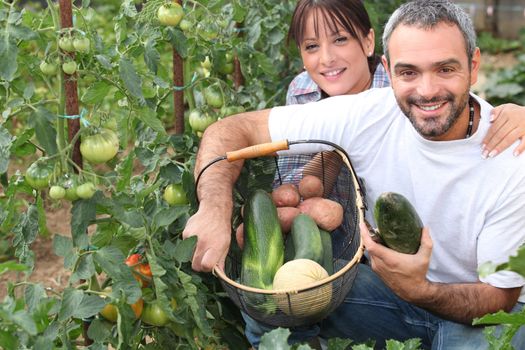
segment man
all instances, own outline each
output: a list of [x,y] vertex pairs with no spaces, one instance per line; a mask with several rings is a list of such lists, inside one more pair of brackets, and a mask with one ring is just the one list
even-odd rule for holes
[[[421,338],[424,347],[436,349],[487,349],[483,328],[471,327],[472,319],[500,310],[521,311],[525,297],[521,291],[525,278],[509,271],[495,273],[485,278],[478,277],[477,269],[484,262],[504,263],[525,240],[525,159],[513,157],[508,149],[496,158],[482,159],[479,145],[489,125],[490,105],[468,91],[476,81],[480,63],[480,51],[475,45],[475,34],[470,19],[459,7],[445,0],[419,0],[402,5],[391,17],[383,34],[384,60],[393,88],[373,89],[358,95],[340,96],[309,104],[274,108],[227,118],[209,128],[203,138],[196,165],[196,173],[212,159],[228,151],[273,140],[324,139],[343,146],[349,154],[358,175],[365,179],[369,208],[383,191],[402,193],[415,207],[425,224],[420,250],[414,255],[401,254],[373,242],[365,226],[361,225],[362,238],[368,251],[371,267],[361,264],[353,287],[343,304],[321,324],[321,335],[328,337],[347,337],[359,342],[372,339],[382,348],[386,339]],[[240,162],[222,163],[208,169],[202,178],[198,190],[200,209],[189,221],[183,236],[199,235],[192,267],[197,270],[209,271],[217,264],[223,266],[230,240],[231,190],[240,170]],[[514,348],[525,348],[525,331],[521,330],[513,340]],[[247,329],[250,341],[256,345],[258,340],[257,327],[249,323]],[[366,219],[374,221],[369,211]]]

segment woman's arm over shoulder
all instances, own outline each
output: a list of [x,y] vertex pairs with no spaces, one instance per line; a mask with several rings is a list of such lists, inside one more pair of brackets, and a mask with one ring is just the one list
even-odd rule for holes
[[515,156],[520,155],[525,149],[525,142],[522,141],[525,134],[525,107],[510,103],[504,104],[494,108],[491,113],[491,126],[483,140],[482,148],[484,157],[493,157],[500,153],[520,139],[520,142],[513,152]]

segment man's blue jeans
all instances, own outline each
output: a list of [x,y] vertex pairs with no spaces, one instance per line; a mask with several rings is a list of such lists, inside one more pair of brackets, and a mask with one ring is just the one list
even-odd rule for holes
[[[385,340],[392,339],[402,341],[412,338],[421,338],[422,348],[437,350],[470,349],[476,350],[489,348],[483,331],[484,327],[474,327],[445,320],[406,302],[395,295],[367,265],[359,264],[357,275],[352,288],[342,304],[327,318],[317,325],[291,329],[290,343],[303,342],[317,335],[326,339],[337,337],[353,339],[354,344],[363,343],[368,340],[375,340],[377,349],[385,349]],[[246,323],[246,335],[253,347],[258,347],[262,335],[274,328],[257,322],[243,313]],[[525,349],[525,327],[521,327],[513,339],[512,345],[517,349]],[[518,303],[511,312],[519,312],[524,304]]]

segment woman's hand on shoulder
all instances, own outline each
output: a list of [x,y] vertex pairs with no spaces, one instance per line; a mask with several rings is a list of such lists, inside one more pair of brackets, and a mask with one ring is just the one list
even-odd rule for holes
[[512,151],[515,156],[520,155],[525,149],[525,142],[522,141],[525,134],[525,107],[510,103],[504,104],[494,108],[491,113],[491,122],[492,124],[482,142],[482,154],[484,158],[489,157],[494,157],[512,145],[518,140],[521,140],[517,147]]

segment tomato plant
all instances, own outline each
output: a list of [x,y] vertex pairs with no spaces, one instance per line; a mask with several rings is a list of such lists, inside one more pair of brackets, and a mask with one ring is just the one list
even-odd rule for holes
[[64,51],[69,52],[74,52],[75,48],[74,49],[73,39],[69,36],[64,36],[60,38],[58,42],[58,46]]
[[75,73],[77,69],[77,63],[74,61],[67,61],[62,64],[62,70],[67,74],[71,75]]
[[216,83],[209,86],[204,89],[203,94],[207,104],[211,107],[215,108],[219,108],[223,106],[224,102],[224,97],[222,91],[222,90],[219,84]]
[[28,167],[25,174],[25,179],[30,186],[36,190],[40,190],[48,187],[49,184],[55,173],[54,168],[54,164],[48,161],[44,160],[37,160]]
[[[119,312],[117,306],[113,304],[109,303],[103,307],[99,314],[109,321],[113,322],[117,322]],[[144,303],[143,299],[139,299],[139,300],[131,305],[131,309],[132,309],[136,319],[140,318],[144,311]]]
[[55,185],[53,186],[51,186],[49,190],[49,197],[56,200],[64,198],[66,194],[66,190],[61,186]]
[[[38,254],[32,251],[35,239],[47,231],[53,233],[53,253],[62,257],[68,280],[60,290],[44,281],[28,282],[26,274],[19,274],[7,283],[7,296],[0,304],[0,343],[8,350],[22,348],[80,348],[84,340],[92,339],[94,348],[142,348],[145,340],[157,348],[249,348],[242,334],[242,319],[237,309],[227,301],[216,278],[194,272],[190,267],[195,240],[182,240],[181,233],[190,215],[197,209],[192,171],[200,139],[194,135],[225,114],[229,105],[255,109],[284,102],[287,80],[300,68],[284,44],[284,36],[293,4],[274,0],[213,0],[182,2],[183,15],[177,24],[160,26],[159,9],[169,2],[162,0],[141,2],[109,0],[103,4],[92,1],[73,2],[72,27],[62,28],[58,4],[51,2],[36,11],[33,5],[21,9],[27,2],[5,2],[0,12],[4,48],[0,68],[0,188],[0,259],[7,255],[18,265],[9,265],[11,269],[39,269]],[[47,197],[32,189],[25,175],[33,159],[42,158],[54,165],[52,175],[36,187],[53,185]],[[139,300],[157,304],[170,318],[164,327],[152,327],[137,318],[132,307]],[[182,90],[189,127],[182,133],[174,133],[172,116],[176,108],[172,96]],[[237,87],[230,72],[234,54],[241,64],[244,84]],[[125,259],[138,251],[143,257],[138,266],[148,263],[149,269],[136,271],[125,264]],[[183,82],[174,82],[174,49],[181,58],[184,71]],[[76,76],[58,74],[58,62],[75,64]],[[220,91],[218,102],[204,96],[204,88],[215,85]],[[46,221],[47,214],[59,208],[66,209],[59,220]],[[168,183],[184,189],[184,198],[176,189],[174,200],[165,189]],[[69,222],[69,235],[61,235],[56,222]],[[119,323],[107,322],[103,315],[107,311],[121,319]],[[149,284],[144,288],[134,279],[147,275]],[[50,201],[62,196],[71,203]],[[44,63],[57,64],[55,73]],[[78,105],[73,105],[71,96],[78,97]],[[106,285],[111,285],[111,292],[102,291]],[[73,121],[81,126],[77,133]],[[78,90],[71,91],[73,81]],[[185,205],[168,205],[169,201]]]
[[76,52],[87,53],[90,51],[90,42],[89,38],[85,37],[80,37],[82,38],[75,38],[73,41],[73,46]]
[[161,327],[167,324],[169,319],[166,313],[159,304],[159,303],[154,301],[150,303],[147,303],[144,307],[143,314],[142,312],[141,320],[145,323],[154,326]]
[[188,203],[184,189],[183,189],[181,184],[169,184],[165,189],[163,195],[163,197],[166,202],[171,205],[177,205],[186,204]]
[[86,182],[76,187],[76,193],[79,198],[84,199],[88,199],[92,197],[93,197],[94,193],[95,193],[96,189],[95,185],[91,182]]
[[126,259],[125,263],[132,268],[133,272],[134,278],[138,281],[142,288],[147,287],[150,283],[152,279],[152,274],[150,266],[147,262],[142,262],[143,258],[141,254],[136,253],[131,255]]
[[190,112],[189,117],[189,123],[193,131],[198,132],[202,132],[210,125],[217,120],[215,117],[208,112],[202,112],[197,109],[195,109]]
[[56,74],[57,72],[57,66],[56,64],[44,61],[42,61],[39,67],[43,74],[46,75],[51,76]]
[[184,16],[184,12],[181,5],[175,2],[170,2],[159,7],[157,14],[158,19],[161,24],[169,26],[177,26]]
[[80,147],[80,151],[83,157],[90,162],[97,164],[106,162],[115,157],[119,149],[119,140],[117,135],[113,130],[102,128],[100,131],[83,138]]

